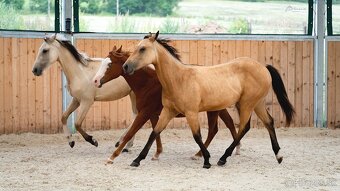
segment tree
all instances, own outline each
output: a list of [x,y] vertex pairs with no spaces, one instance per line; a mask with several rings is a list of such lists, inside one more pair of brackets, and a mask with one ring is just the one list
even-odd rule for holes
[[54,12],[55,2],[54,0],[49,0],[51,1],[45,0],[29,0],[29,8],[31,12],[36,13],[47,13],[48,11],[48,3],[50,3],[50,8],[51,10],[49,11]]
[[15,9],[20,10],[22,9],[24,4],[24,0],[1,0],[3,3],[12,7]]

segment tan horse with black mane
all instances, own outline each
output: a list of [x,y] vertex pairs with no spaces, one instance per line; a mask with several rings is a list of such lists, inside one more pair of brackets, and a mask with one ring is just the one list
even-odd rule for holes
[[262,122],[263,122],[269,133],[273,150],[276,156],[277,161],[281,164],[283,158],[279,152],[280,148],[276,136],[273,119],[269,114],[265,106],[265,98],[272,86],[280,105],[285,114],[287,126],[289,125],[294,115],[294,110],[288,99],[284,85],[278,71],[273,67],[269,65],[265,66],[250,58],[238,58],[223,64],[212,66],[199,66],[185,65],[169,53],[169,51],[157,42],[158,32],[142,40],[135,49],[123,66],[125,72],[132,75],[134,71],[140,69],[149,64],[153,64],[162,86],[162,99],[163,107],[157,124],[140,154],[133,162],[130,166],[139,166],[141,161],[145,158],[154,140],[164,129],[170,120],[180,113],[184,114],[192,131],[194,139],[201,149],[204,159],[204,168],[210,168],[211,165],[209,161],[210,155],[202,141],[198,119],[198,113],[201,111],[217,111],[231,106],[238,103],[240,112],[240,126],[236,138],[218,161],[218,165],[225,165],[227,157],[231,156],[233,150],[250,128],[250,121],[251,113],[254,111]]
[[[150,120],[153,128],[156,126],[160,113],[163,107],[162,104],[162,87],[155,72],[154,68],[148,67],[144,67],[143,69],[136,71],[134,75],[124,74],[122,66],[130,55],[130,52],[122,51],[122,47],[119,48],[113,47],[113,49],[102,63],[98,71],[93,80],[94,84],[99,87],[122,75],[136,95],[136,104],[138,113],[131,127],[126,134],[118,147],[107,161],[108,165],[114,162],[113,161],[120,153],[125,145],[149,119]],[[208,147],[208,146],[218,131],[217,119],[218,121],[218,115],[224,122],[229,129],[234,139],[236,138],[236,130],[232,119],[227,110],[225,109],[218,111],[213,111],[207,112],[209,129],[207,139],[204,146]],[[160,136],[156,138],[157,149],[153,159],[157,159],[162,151],[162,146]],[[178,53],[170,50],[172,54],[178,59],[180,59]],[[196,159],[201,156],[201,151],[191,158]],[[165,44],[169,41],[163,41],[159,40],[159,43],[163,43]],[[239,152],[239,146],[236,150],[237,155]],[[182,114],[175,117],[184,117]]]
[[[79,53],[69,40],[65,39],[63,36],[55,34],[49,37],[45,37],[37,55],[32,72],[37,76],[42,75],[43,71],[49,67],[52,64],[59,62],[66,77],[69,91],[72,97],[73,97],[71,102],[66,110],[62,115],[62,124],[70,146],[73,147],[75,143],[72,139],[72,135],[66,126],[67,119],[72,112],[79,108],[76,118],[75,127],[78,132],[83,136],[85,140],[95,146],[98,146],[98,142],[90,135],[89,135],[80,127],[87,113],[94,101],[110,101],[119,99],[129,95],[132,103],[132,111],[134,112],[134,116],[137,115],[137,110],[135,104],[135,96],[131,89],[125,80],[121,77],[111,81],[100,89],[93,85],[92,80],[99,67],[102,60],[101,58],[91,58]],[[133,138],[127,145],[127,149],[133,145]]]

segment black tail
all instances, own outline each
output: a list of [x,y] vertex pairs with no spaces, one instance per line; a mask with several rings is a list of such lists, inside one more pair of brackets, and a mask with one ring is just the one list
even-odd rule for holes
[[283,82],[281,77],[278,71],[273,66],[269,65],[266,66],[266,67],[269,71],[272,78],[272,86],[277,98],[282,110],[284,111],[286,118],[286,125],[289,126],[292,120],[295,113],[294,109],[290,102],[289,101]]

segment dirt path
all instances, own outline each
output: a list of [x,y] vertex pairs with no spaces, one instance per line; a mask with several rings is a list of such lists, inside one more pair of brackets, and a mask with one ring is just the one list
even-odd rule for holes
[[[135,144],[129,153],[124,153],[115,160],[114,164],[105,167],[104,160],[114,151],[113,143],[120,134],[122,130],[97,131],[92,133],[99,143],[100,147],[96,148],[85,142],[77,135],[75,148],[71,149],[62,134],[52,135],[29,134],[15,135],[0,135],[0,190],[271,190],[340,190],[340,130],[323,130],[312,128],[281,128],[276,130],[284,159],[281,165],[277,164],[276,160],[271,148],[269,136],[265,129],[251,129],[242,142],[241,155],[234,155],[228,159],[226,166],[222,167],[217,166],[216,163],[226,148],[231,142],[231,137],[227,129],[221,129],[210,147],[212,168],[208,170],[202,168],[203,160],[194,161],[189,158],[197,151],[198,147],[193,139],[189,129],[166,129],[162,134],[164,151],[159,161],[150,161],[151,157],[155,150],[153,146],[146,160],[142,161],[141,166],[137,168],[128,166],[139,153],[144,145],[151,130],[146,128],[139,132],[136,138]],[[202,133],[205,138],[207,132],[205,128]]]

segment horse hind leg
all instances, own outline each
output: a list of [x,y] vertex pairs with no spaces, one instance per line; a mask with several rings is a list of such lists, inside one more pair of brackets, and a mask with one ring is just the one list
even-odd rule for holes
[[[233,120],[227,110],[228,109],[224,109],[219,112],[219,117],[222,119],[226,126],[230,131],[234,140],[236,139],[237,134],[235,126]],[[240,144],[237,144],[235,153],[236,155],[240,155],[241,142],[238,143]],[[239,109],[239,104],[236,104],[236,107],[238,111],[238,114],[240,114]]]
[[269,133],[271,141],[273,151],[279,164],[282,162],[284,156],[280,155],[280,147],[278,143],[274,127],[274,121],[273,119],[268,112],[265,107],[265,105],[264,101],[262,101],[256,106],[255,111],[255,112],[260,119],[264,124]]
[[63,130],[65,134],[69,144],[71,148],[73,148],[75,144],[74,140],[73,139],[72,134],[67,126],[67,120],[70,114],[76,110],[79,106],[80,105],[78,101],[74,98],[73,98],[70,103],[65,112],[63,112],[61,120],[62,121],[63,129]]
[[250,127],[250,119],[251,113],[253,109],[248,107],[243,107],[245,106],[240,105],[240,128],[237,135],[235,139],[232,143],[226,150],[225,152],[219,160],[217,164],[220,166],[223,166],[226,162],[227,158],[231,155],[233,151],[245,134],[249,131]]

